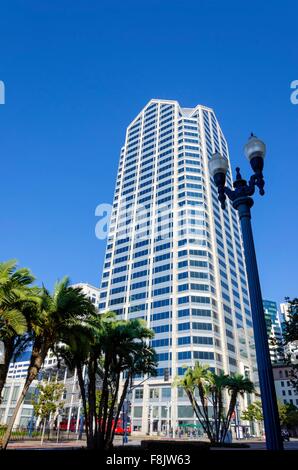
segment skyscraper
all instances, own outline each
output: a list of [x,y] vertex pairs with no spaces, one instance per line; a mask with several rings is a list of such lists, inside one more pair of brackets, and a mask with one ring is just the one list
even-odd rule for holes
[[267,333],[269,342],[270,356],[272,363],[276,363],[282,361],[284,358],[284,353],[282,345],[282,329],[278,310],[276,302],[268,300],[263,300],[263,304],[264,312],[267,328]]
[[[114,310],[120,318],[143,318],[156,334],[151,342],[157,353],[159,364],[157,377],[146,380],[131,393],[132,429],[144,432],[157,432],[183,424],[194,424],[194,415],[187,399],[182,390],[170,386],[177,375],[182,375],[186,367],[197,361],[209,365],[213,370],[229,373],[240,372],[255,380],[255,355],[249,298],[240,230],[237,215],[230,204],[224,212],[220,209],[216,189],[208,173],[208,161],[216,150],[229,158],[227,143],[212,109],[199,105],[194,108],[181,108],[177,101],[152,99],[127,128],[125,143],[121,151],[100,293],[100,311]],[[227,175],[228,186],[232,185],[230,168]],[[141,382],[145,378],[136,378],[135,385]]]

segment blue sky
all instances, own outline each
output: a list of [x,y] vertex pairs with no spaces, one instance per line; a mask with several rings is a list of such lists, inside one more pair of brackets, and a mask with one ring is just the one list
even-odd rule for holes
[[51,288],[56,279],[68,274],[74,282],[85,281],[98,286],[106,242],[95,238],[95,208],[99,203],[112,201],[120,148],[123,143],[127,125],[151,98],[177,99],[184,108],[204,104],[214,108],[229,144],[233,169],[239,164],[244,174],[249,175],[249,165],[244,159],[242,148],[250,132],[254,132],[266,142],[268,150],[265,164],[266,194],[264,198],[257,196],[253,210],[253,223],[262,285],[263,297],[279,301],[286,295],[297,296],[297,244],[298,106],[290,102],[290,83],[298,78],[297,55],[298,34],[297,27],[298,6],[296,1],[247,2],[210,0],[164,1],[13,0],[1,3],[0,20],[0,78],[6,85],[6,104],[0,106],[1,206],[0,259],[18,258],[20,264],[30,267],[39,280]]

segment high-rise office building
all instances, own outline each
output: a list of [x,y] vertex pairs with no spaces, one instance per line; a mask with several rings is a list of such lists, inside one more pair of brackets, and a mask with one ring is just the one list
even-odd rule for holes
[[[143,318],[156,334],[151,344],[156,350],[159,363],[157,377],[146,380],[132,391],[131,398],[132,430],[146,432],[156,432],[186,424],[195,424],[195,419],[188,400],[183,391],[171,386],[175,377],[184,373],[186,367],[198,361],[219,372],[247,374],[254,381],[256,367],[251,315],[241,235],[237,214],[229,203],[223,212],[218,203],[217,191],[208,172],[208,161],[216,150],[229,159],[227,143],[212,108],[199,105],[194,108],[182,108],[177,101],[152,99],[127,128],[125,143],[121,151],[102,278],[99,311],[114,310],[120,319]],[[227,184],[232,187],[231,168],[227,175]],[[135,386],[145,379],[136,377]]]
[[263,300],[263,305],[265,318],[267,329],[271,362],[276,363],[283,361],[284,357],[284,353],[282,343],[282,328],[279,314],[276,302],[269,300]]

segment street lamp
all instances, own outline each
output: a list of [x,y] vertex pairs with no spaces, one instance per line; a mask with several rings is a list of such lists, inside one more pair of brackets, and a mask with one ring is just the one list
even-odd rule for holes
[[233,208],[238,211],[243,237],[243,241],[250,298],[257,359],[265,429],[267,450],[282,450],[283,446],[272,370],[263,305],[251,223],[251,208],[254,202],[252,196],[257,186],[260,195],[264,195],[264,185],[263,170],[266,147],[264,143],[252,134],[244,148],[245,153],[254,172],[248,183],[241,177],[240,169],[236,167],[236,179],[233,184],[234,190],[232,190],[225,185],[228,168],[228,160],[217,151],[209,161],[209,171],[218,190],[218,196],[222,209],[225,209],[226,196],[232,203]]

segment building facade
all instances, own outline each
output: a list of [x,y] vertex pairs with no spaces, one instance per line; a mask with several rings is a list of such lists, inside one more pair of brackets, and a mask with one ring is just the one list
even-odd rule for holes
[[284,352],[282,344],[283,339],[282,332],[282,327],[278,310],[276,302],[269,300],[263,300],[263,306],[267,329],[271,362],[273,364],[275,364],[282,361],[284,357]]
[[[213,110],[200,104],[194,108],[182,108],[177,101],[163,100],[151,100],[127,128],[125,143],[121,150],[101,285],[99,308],[101,312],[112,310],[123,319],[142,318],[155,333],[152,345],[156,350],[159,363],[157,377],[146,380],[138,387],[143,378],[136,378],[131,397],[132,430],[146,432],[161,432],[167,428],[177,429],[179,425],[196,423],[193,412],[183,391],[172,386],[175,377],[183,374],[186,368],[198,361],[218,372],[234,373],[239,372],[247,375],[256,382],[256,364],[251,315],[241,235],[237,214],[229,204],[224,212],[219,206],[216,188],[208,173],[208,162],[214,152],[219,151],[229,159],[227,143]],[[227,184],[232,187],[231,168],[227,175]]]
[[298,407],[298,392],[295,388],[291,382],[291,369],[289,366],[282,364],[277,364],[273,366],[273,371],[275,387],[277,399],[282,403],[287,404],[292,404]]

